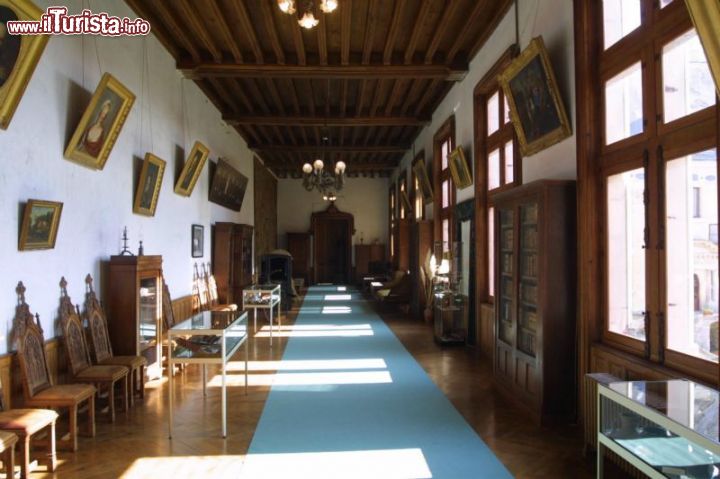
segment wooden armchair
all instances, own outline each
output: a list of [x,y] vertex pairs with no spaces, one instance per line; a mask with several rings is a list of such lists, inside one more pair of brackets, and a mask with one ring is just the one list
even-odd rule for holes
[[25,300],[25,288],[22,282],[19,282],[16,289],[18,296],[18,303],[13,327],[17,345],[17,351],[23,383],[24,401],[26,406],[40,408],[69,408],[69,439],[58,441],[58,445],[77,452],[77,417],[80,406],[85,403],[87,408],[86,434],[95,437],[95,404],[94,400],[96,389],[92,384],[72,384],[54,385],[51,376],[45,353],[43,333],[40,323],[39,316],[33,316]]
[[111,422],[115,422],[115,386],[119,381],[122,387],[124,410],[128,411],[128,377],[129,371],[127,367],[115,365],[91,365],[90,358],[78,307],[74,307],[67,293],[67,282],[63,276],[60,282],[61,293],[60,306],[60,319],[69,371],[75,382],[94,384],[99,390],[104,386],[108,389],[109,418]]
[[[36,444],[45,446],[47,453],[44,457],[38,457],[38,463],[46,465],[48,472],[54,472],[56,467],[55,427],[58,416],[57,412],[49,409],[14,409],[6,410],[3,401],[2,386],[0,383],[0,443],[6,444],[3,434],[12,433],[20,444],[19,450],[20,454],[21,478],[26,478],[30,472],[30,453],[32,436],[45,431],[45,437],[41,440],[36,440]],[[7,472],[12,466],[3,460]],[[5,477],[12,477],[10,474]]]
[[206,269],[204,263],[202,267],[204,280],[205,278],[206,285],[208,308],[213,311],[235,311],[238,309],[237,305],[232,303],[226,304],[220,304],[219,301],[216,281],[214,275],[209,271],[211,271],[209,262]]
[[129,392],[129,402],[132,407],[134,403],[134,397],[136,393],[142,400],[145,390],[145,370],[147,363],[145,356],[117,356],[113,355],[105,313],[97,297],[93,287],[93,278],[89,273],[86,277],[85,317],[89,330],[89,335],[94,363],[101,365],[112,365],[123,366],[129,369],[130,373],[127,377],[127,387]]

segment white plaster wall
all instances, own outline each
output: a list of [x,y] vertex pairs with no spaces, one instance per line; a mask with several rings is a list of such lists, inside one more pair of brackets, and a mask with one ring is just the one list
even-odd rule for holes
[[[353,238],[353,244],[360,243],[361,234],[366,245],[377,239],[379,243],[386,243],[388,236],[388,196],[389,184],[387,179],[357,178],[347,178],[343,189],[337,195],[336,206],[340,211],[353,214],[356,233]],[[310,219],[313,212],[324,211],[329,205],[317,191],[309,192],[304,189],[301,180],[289,179],[280,179],[278,183],[278,243],[280,248],[287,248],[287,232],[308,232],[310,228]]]
[[[473,102],[473,89],[510,46],[515,43],[515,10],[513,5],[480,51],[470,63],[467,76],[453,87],[432,115],[432,122],[419,134],[414,143],[415,151],[424,150],[427,163],[431,162],[433,147],[433,136],[450,115],[455,115],[457,145],[462,147],[469,162],[474,165]],[[542,36],[546,45],[566,109],[574,130],[575,120],[575,106],[573,5],[571,0],[518,0],[519,10],[520,50],[524,49],[535,36]],[[541,178],[576,179],[576,144],[574,134],[563,141],[530,157],[523,158],[523,182],[527,183]],[[474,197],[474,185],[457,192],[457,203]],[[413,154],[407,153],[399,169],[394,174],[394,178],[412,162]],[[432,215],[432,206],[428,206],[427,213]]]
[[[69,293],[75,303],[81,303],[84,298],[84,276],[90,272],[99,283],[101,262],[120,251],[120,237],[123,226],[127,226],[133,251],[137,251],[138,239],[142,237],[146,254],[162,254],[166,279],[175,298],[190,293],[193,259],[190,254],[190,224],[205,225],[205,262],[210,260],[210,225],[218,220],[253,224],[253,179],[252,154],[238,134],[223,123],[219,112],[192,82],[182,79],[172,58],[154,37],[101,38],[101,37],[51,37],[8,130],[0,132],[0,151],[3,157],[0,172],[0,263],[4,266],[0,279],[0,354],[8,349],[7,334],[11,329],[16,301],[15,287],[19,279],[27,286],[27,299],[33,312],[39,312],[46,339],[56,335],[55,323],[59,296],[59,280],[63,274],[69,282]],[[137,98],[103,171],[94,171],[63,159],[64,148],[104,71],[110,72],[136,94]],[[200,140],[211,149],[210,159],[225,158],[250,179],[241,212],[237,213],[209,202],[207,198],[209,185],[208,168],[204,169],[191,197],[180,197],[173,192],[176,164],[181,162],[195,140]],[[56,246],[53,250],[21,252],[17,250],[18,232],[22,211],[20,205],[29,199],[43,199],[63,202],[64,206]],[[167,161],[155,218],[132,214],[134,194],[134,157],[141,158],[149,151]],[[95,0],[91,4],[92,11],[104,11],[120,16],[137,17],[122,1]],[[82,10],[82,0],[64,2],[72,14]],[[35,0],[41,9],[58,3],[51,0]]]

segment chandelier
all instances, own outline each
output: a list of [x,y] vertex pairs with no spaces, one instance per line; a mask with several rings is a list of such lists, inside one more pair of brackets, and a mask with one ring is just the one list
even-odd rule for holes
[[344,185],[346,164],[340,160],[335,163],[334,175],[324,169],[324,162],[318,158],[312,164],[308,163],[304,164],[302,169],[303,173],[303,186],[308,191],[316,189],[323,194],[324,199],[336,198],[334,191],[341,191]]
[[[296,4],[295,0],[277,0],[278,7],[283,12],[287,14],[293,14],[298,13],[298,22],[300,26],[306,29],[311,29],[318,25],[319,21],[315,16],[313,2],[309,0],[303,2],[304,8],[300,11],[296,8]],[[327,14],[332,12],[338,8],[338,0],[320,0],[319,8],[322,12]]]

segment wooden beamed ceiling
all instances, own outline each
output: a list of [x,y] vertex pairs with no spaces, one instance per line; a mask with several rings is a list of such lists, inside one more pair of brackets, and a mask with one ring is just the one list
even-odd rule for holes
[[[331,163],[340,159],[346,161],[348,176],[387,176],[394,169],[453,84],[467,74],[468,65],[508,9],[513,0],[339,0],[339,9],[327,15],[315,10],[320,23],[310,31],[299,27],[296,15],[282,14],[275,0],[125,0],[139,16],[151,21],[153,32],[176,59],[177,68],[194,81],[263,160],[280,177],[300,177],[302,163],[321,156]],[[301,9],[306,1],[296,0]]]

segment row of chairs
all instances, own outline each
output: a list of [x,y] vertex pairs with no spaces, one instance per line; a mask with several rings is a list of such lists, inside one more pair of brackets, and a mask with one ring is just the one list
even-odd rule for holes
[[[35,445],[44,447],[46,454],[37,458],[38,463],[46,465],[50,473],[56,468],[56,422],[59,414],[54,409],[67,409],[69,416],[69,432],[66,439],[57,441],[58,446],[74,451],[78,448],[78,414],[83,411],[86,416],[86,435],[93,437],[95,433],[95,397],[102,390],[107,390],[109,421],[115,421],[115,386],[119,385],[122,392],[122,402],[125,410],[132,404],[135,393],[144,398],[144,371],[147,362],[142,356],[113,356],[104,312],[92,286],[92,276],[86,276],[85,312],[81,316],[79,306],[74,306],[67,292],[67,282],[63,276],[60,282],[60,320],[68,365],[69,378],[67,384],[54,384],[44,346],[45,342],[39,316],[32,314],[25,298],[26,288],[20,281],[15,289],[18,297],[12,336],[16,344],[23,385],[24,404],[28,409],[4,409],[0,384],[0,431],[10,432],[18,437],[21,460],[21,477],[28,477],[32,437]],[[6,473],[14,466],[12,438],[3,433],[0,437],[0,445],[5,447],[3,459]],[[93,348],[88,347],[88,339]]]
[[207,269],[205,263],[201,264],[200,270],[196,262],[194,266],[193,283],[193,300],[196,311],[218,311],[237,310],[237,304],[221,304],[219,301],[217,285],[214,275],[211,272],[211,265],[207,262]]

